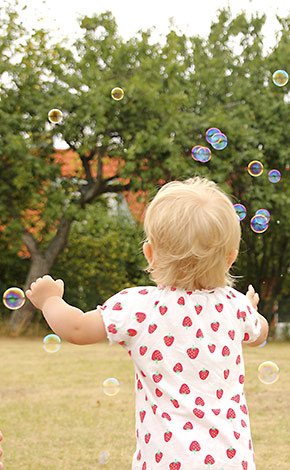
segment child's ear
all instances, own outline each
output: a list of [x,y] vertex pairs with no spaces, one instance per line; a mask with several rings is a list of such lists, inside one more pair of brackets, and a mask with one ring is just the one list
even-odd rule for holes
[[147,260],[148,264],[152,264],[153,258],[153,254],[152,247],[150,243],[151,242],[145,242],[143,245],[143,251],[144,255]]
[[236,249],[231,249],[229,254],[228,257],[227,261],[228,263],[228,271],[232,265],[235,261],[238,255],[238,250]]

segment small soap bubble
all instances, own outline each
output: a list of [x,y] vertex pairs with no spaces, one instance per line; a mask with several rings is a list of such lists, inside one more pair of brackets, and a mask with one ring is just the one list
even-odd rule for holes
[[259,234],[264,232],[268,229],[268,225],[267,218],[263,215],[256,215],[251,219],[250,224],[251,228],[255,233],[259,233]]
[[117,87],[111,90],[111,95],[114,100],[118,101],[122,100],[124,96],[124,92],[122,88]]
[[211,128],[206,131],[206,135],[205,136],[208,143],[212,143],[212,137],[216,134],[221,134],[221,131],[217,128]]
[[196,160],[197,161],[204,163],[208,162],[211,158],[211,151],[208,147],[198,146],[194,146],[192,150],[192,158]]
[[270,212],[266,209],[259,209],[257,210],[255,215],[262,215],[266,217],[267,221],[267,224],[270,220]]
[[274,384],[279,378],[279,367],[274,362],[270,361],[266,361],[259,365],[258,370],[258,377],[260,381],[264,384]]
[[51,109],[48,113],[48,119],[51,123],[55,124],[59,124],[63,119],[63,114],[61,110],[57,109]]
[[210,142],[212,146],[215,150],[222,150],[227,146],[228,140],[226,135],[222,133],[215,133],[211,138],[211,142]]
[[268,180],[272,183],[278,183],[281,179],[281,174],[279,170],[273,169],[274,170],[270,170],[268,174]]
[[263,347],[267,344],[267,340],[266,339],[263,343],[258,346],[259,347]]
[[106,464],[108,462],[109,458],[109,453],[106,451],[104,450],[100,452],[98,458],[98,462],[101,464]]
[[192,155],[192,158],[197,161],[199,161],[198,154],[199,150],[203,147],[199,145],[195,146],[194,146],[191,151]]
[[256,177],[260,176],[263,172],[263,165],[260,161],[254,160],[255,161],[251,161],[248,165],[248,173],[252,176]]
[[15,287],[11,287],[4,292],[3,297],[3,302],[4,306],[11,310],[15,310],[20,308],[24,305],[25,301],[25,295],[23,291],[19,288]]
[[235,203],[234,208],[240,221],[244,219],[246,217],[247,213],[246,207],[244,205],[240,204],[236,204]]
[[107,378],[103,383],[103,392],[108,396],[114,396],[119,392],[120,388],[120,386],[119,381],[115,378]]
[[276,86],[280,87],[284,86],[288,83],[289,77],[288,73],[284,70],[277,70],[273,73],[272,78],[273,82]]
[[43,347],[46,352],[51,353],[55,353],[59,351],[61,346],[61,340],[59,336],[55,334],[48,334],[43,340]]

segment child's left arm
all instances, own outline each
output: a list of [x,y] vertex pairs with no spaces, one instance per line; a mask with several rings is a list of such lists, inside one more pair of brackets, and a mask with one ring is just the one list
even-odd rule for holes
[[62,298],[64,290],[64,284],[62,280],[54,281],[50,276],[45,275],[31,284],[30,289],[26,291],[26,295],[35,307],[41,310],[47,322],[53,331],[63,339],[74,344],[84,345],[85,344],[92,344],[103,341],[107,339],[107,335],[101,312],[99,309],[94,310],[84,313],[81,310],[66,303]]

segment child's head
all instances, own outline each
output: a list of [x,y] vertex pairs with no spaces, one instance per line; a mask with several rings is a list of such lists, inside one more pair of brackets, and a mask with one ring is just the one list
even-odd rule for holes
[[211,289],[232,284],[228,271],[238,252],[240,241],[240,223],[230,199],[215,183],[204,178],[196,177],[182,182],[174,181],[164,185],[150,203],[145,213],[144,228],[149,244],[144,244],[144,252],[149,262],[148,270],[151,274],[152,280],[158,285],[179,287],[187,290],[206,289]]

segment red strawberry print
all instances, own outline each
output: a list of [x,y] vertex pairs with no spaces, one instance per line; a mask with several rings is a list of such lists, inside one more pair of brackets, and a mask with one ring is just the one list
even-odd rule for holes
[[192,441],[189,447],[189,449],[190,451],[195,453],[199,451],[200,451],[201,448],[199,443],[196,441]]
[[242,427],[246,428],[247,426],[246,422],[242,419],[241,422]]
[[168,430],[164,433],[164,438],[165,442],[169,442],[172,437],[172,432]]
[[192,423],[188,421],[188,423],[187,421],[183,427],[184,430],[192,430],[193,428],[193,427]]
[[122,304],[119,302],[118,302],[113,306],[113,310],[122,310]]
[[239,377],[239,381],[241,385],[242,384],[244,383],[244,379],[245,379],[244,375],[241,374]]
[[219,434],[219,430],[213,427],[209,429],[209,433],[212,438],[218,437],[216,436]]
[[164,305],[163,305],[159,307],[159,311],[161,315],[165,315],[166,311],[167,313],[168,308]]
[[225,369],[224,372],[224,377],[226,380],[229,376],[229,372],[230,373],[229,369]]
[[160,381],[163,377],[163,375],[157,372],[155,375],[154,373],[152,377],[154,382],[156,383],[160,382]]
[[192,321],[190,317],[186,316],[183,320],[182,326],[184,326],[187,330],[191,325],[192,327]]
[[137,312],[135,315],[135,319],[140,323],[142,323],[146,318],[146,314],[142,312]]
[[234,340],[235,335],[235,331],[234,330],[230,330],[229,329],[228,334],[231,340]]
[[170,463],[169,466],[170,470],[179,470],[181,468],[181,464],[178,460],[174,460],[176,461]]
[[138,332],[134,329],[129,329],[128,328],[127,333],[130,337],[134,337],[137,333]]
[[156,463],[159,463],[161,460],[163,456],[163,453],[162,452],[158,450],[155,455],[155,459]]
[[240,408],[243,413],[247,415],[248,413],[246,405],[240,405]]
[[245,323],[246,316],[246,312],[242,311],[241,312],[238,308],[237,314],[237,318],[240,319],[242,319]]
[[221,410],[222,409],[212,409],[212,412],[217,416],[220,414]]
[[144,356],[147,350],[147,346],[145,345],[141,346],[140,345],[139,352],[141,354],[139,355]]
[[236,298],[236,295],[231,291],[229,291],[230,295],[234,298]]
[[178,374],[182,372],[183,371],[183,367],[181,363],[176,363],[174,367],[173,366],[173,371]]
[[219,322],[215,321],[211,323],[211,327],[214,332],[217,332],[219,328],[220,325]]
[[151,323],[153,324],[150,324],[148,328],[148,332],[151,334],[157,329],[157,325],[155,323]]
[[129,292],[125,290],[121,292],[119,293],[121,294],[127,294]]
[[158,305],[159,301],[160,300],[156,301],[155,300],[154,307],[154,308]]
[[142,470],[147,470],[147,465],[145,461],[142,466]]
[[240,402],[240,396],[241,395],[237,394],[235,395],[230,399],[238,403]]
[[141,459],[141,453],[140,449],[137,456],[137,460],[140,461]]
[[247,308],[250,314],[252,314],[252,313],[251,309],[248,305]]
[[196,313],[198,316],[201,312],[203,308],[201,305],[197,304],[196,303],[195,308]]
[[155,415],[156,415],[157,407],[157,405],[156,404],[152,404],[152,406],[151,404],[152,410],[154,414]]
[[160,389],[156,388],[155,391],[156,396],[160,398],[163,394],[163,393]]
[[241,363],[241,357],[239,354],[236,359],[236,363],[237,365]]
[[249,443],[249,450],[252,450],[252,443],[250,438]]
[[172,291],[176,291],[176,289],[173,285],[170,289]]
[[220,387],[217,391],[216,389],[216,395],[218,399],[221,399],[223,394],[223,391]]
[[145,443],[148,444],[150,440],[151,436],[151,434],[150,433],[146,433],[144,437]]
[[206,369],[201,369],[203,370],[199,371],[199,375],[201,380],[206,380],[209,375],[209,371]]
[[223,304],[221,303],[217,303],[215,306],[216,309],[219,313],[222,312],[223,308]]
[[201,329],[198,329],[196,335],[197,338],[202,339],[204,338],[203,334]]
[[199,349],[197,347],[193,346],[192,347],[187,349],[187,351],[186,351],[190,359],[195,359],[197,356],[199,352]]
[[138,294],[144,295],[148,294],[148,290],[147,289],[143,289],[137,292],[140,293]]
[[142,390],[143,388],[142,384],[140,380],[138,380],[137,385],[137,387],[138,391]]
[[161,416],[163,418],[169,420],[167,421],[171,421],[171,417],[168,413],[164,412],[163,412]]
[[230,350],[229,350],[228,346],[224,346],[222,350],[222,355],[227,358],[230,354]]
[[187,293],[186,291],[187,295],[190,295],[188,296],[192,295],[192,291],[187,291]]
[[197,408],[193,409],[193,411],[194,415],[200,419],[202,419],[203,418],[205,413],[199,408]]
[[141,410],[139,413],[141,422],[142,424],[145,418],[146,412],[145,410]]
[[190,392],[190,390],[187,384],[182,384],[179,390],[179,393],[182,394],[189,394]]
[[180,296],[182,297],[179,297],[178,302],[177,300],[178,305],[183,306],[185,305],[185,302],[184,297]]
[[155,350],[152,354],[151,358],[153,358],[151,359],[157,363],[162,360],[163,360],[163,358],[162,354],[159,350]]
[[108,331],[113,334],[116,334],[118,330],[118,329],[115,324],[110,324],[108,327]]
[[180,405],[179,404],[177,400],[172,398],[170,398],[171,403],[172,403],[175,408],[179,408]]
[[227,412],[227,416],[226,414],[227,420],[228,418],[231,422],[236,416],[236,415],[235,411],[231,408],[229,408]]
[[247,461],[242,461],[241,465],[242,463],[242,468],[243,470],[247,470],[248,469],[248,465]]
[[248,341],[250,337],[248,333],[245,333],[244,336],[243,341]]
[[142,370],[140,371],[142,376],[146,378],[146,375]]
[[215,353],[214,352],[216,348],[216,345],[215,345],[211,343],[209,345],[208,343],[208,348],[211,353]]
[[173,344],[174,340],[174,337],[170,334],[169,334],[163,338],[164,340],[165,345],[169,347]]
[[200,397],[197,397],[195,401],[195,404],[198,406],[204,406],[205,404],[204,400]]
[[240,438],[240,433],[239,433],[235,431],[233,431],[234,435],[237,440]]
[[210,455],[207,455],[204,461],[205,464],[209,466],[214,464],[215,462],[214,458]]
[[231,459],[235,456],[236,452],[236,450],[232,447],[231,447],[227,449],[226,452],[228,458]]

